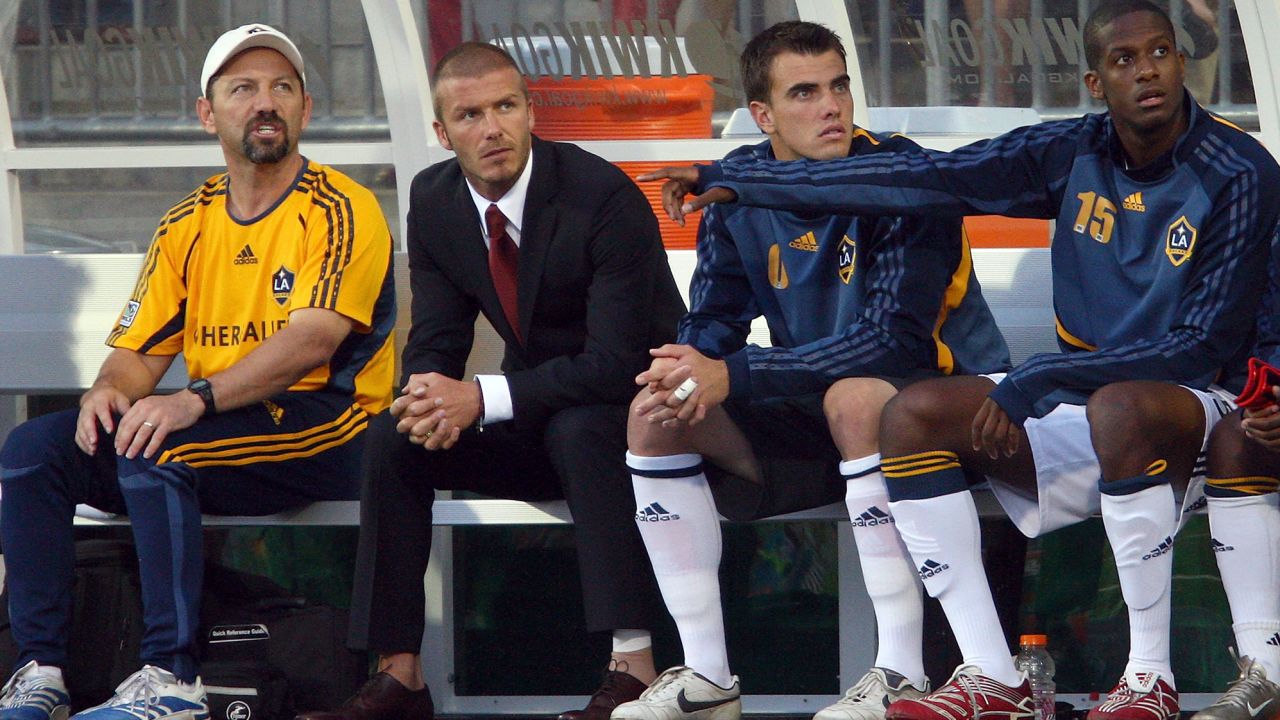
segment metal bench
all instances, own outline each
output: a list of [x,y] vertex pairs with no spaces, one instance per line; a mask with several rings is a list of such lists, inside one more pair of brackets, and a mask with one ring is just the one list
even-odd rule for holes
[[[133,287],[142,255],[0,255],[0,394],[79,393],[90,385],[109,349],[102,342]],[[1016,363],[1032,353],[1054,350],[1047,249],[979,249],[974,252],[975,266],[986,295],[1010,345]],[[571,523],[571,519],[563,502],[533,503],[493,499],[439,500],[433,517],[436,525],[522,525]],[[319,502],[287,513],[258,517],[205,516],[206,525],[358,525],[357,501]],[[483,318],[477,323],[476,344],[468,364],[468,372],[495,370],[500,360],[503,344]],[[395,257],[400,313],[396,326],[401,343],[407,335],[409,306],[407,256],[401,252]],[[670,261],[681,286],[686,286],[695,262],[692,251],[672,251]],[[844,519],[844,505],[835,504],[791,515],[784,519]],[[185,371],[180,356],[162,381],[161,388],[176,389],[185,384]],[[751,335],[754,342],[769,342],[762,323]],[[119,523],[124,520],[77,518],[81,524]],[[981,505],[985,512],[999,512],[988,496],[982,496]]]
[[[131,290],[142,259],[141,255],[0,255],[0,395],[83,392],[92,382],[108,350],[102,342]],[[427,628],[422,650],[434,659],[425,668],[428,682],[436,689],[438,711],[445,714],[488,715],[516,712],[523,715],[552,713],[584,703],[586,698],[538,696],[454,696],[449,679],[454,643],[452,623],[454,598],[448,527],[466,526],[567,524],[572,521],[564,502],[531,503],[498,499],[440,499],[432,517],[437,528],[432,563],[424,582],[427,593]],[[1017,363],[1032,353],[1055,350],[1048,250],[1044,249],[981,249],[974,252],[976,272]],[[841,687],[847,687],[874,658],[875,633],[870,602],[863,588],[856,548],[847,522],[838,522],[840,649]],[[276,525],[351,526],[359,523],[358,501],[319,502],[289,512],[259,517],[204,516],[205,526],[251,526]],[[748,713],[808,713],[832,700],[827,696],[753,695],[743,698]],[[468,373],[494,370],[499,365],[503,344],[482,318],[477,324],[476,343],[468,363]],[[398,254],[395,260],[400,313],[396,326],[401,343],[407,335],[409,308],[406,255]],[[848,520],[842,502],[761,522]],[[693,251],[671,251],[668,257],[679,284],[686,288],[695,262]],[[987,518],[1003,515],[990,493],[975,493],[980,514]],[[161,388],[176,389],[186,383],[180,358],[161,383]],[[123,524],[127,518],[99,519],[79,517],[80,525]],[[768,343],[768,334],[761,322],[751,335],[752,342]],[[0,439],[9,430],[0,418]]]

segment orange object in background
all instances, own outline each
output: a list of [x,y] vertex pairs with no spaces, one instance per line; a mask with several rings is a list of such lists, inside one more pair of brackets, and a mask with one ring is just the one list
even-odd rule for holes
[[[1010,218],[999,216],[969,216],[963,220],[972,248],[1025,248],[1048,247],[1050,238],[1049,220]],[[664,245],[668,250],[690,250],[695,248],[697,227],[701,217],[701,212],[687,216],[685,226],[681,227],[667,217],[661,203],[661,182],[638,183],[658,218]],[[620,162],[614,163],[633,179],[639,175],[673,164],[692,164],[686,161],[658,162]]]
[[[668,218],[662,207],[661,192],[663,181],[637,183],[649,201],[658,219],[664,246],[669,250],[690,250],[695,248],[697,229],[701,217],[701,211],[687,216],[684,228],[680,226]],[[637,176],[670,165],[686,165],[691,163],[686,161],[674,162],[647,161],[643,162],[619,162],[613,163],[634,180]]]
[[[567,141],[610,140],[704,139],[712,136],[711,122],[714,93],[707,75],[691,74],[684,77],[638,77],[538,79],[528,82],[534,108],[535,132],[542,139]],[[666,216],[661,203],[661,182],[638,183],[658,218],[664,245],[669,251],[694,249],[700,213],[689,216],[682,228]],[[614,163],[631,178],[673,164],[689,164],[685,161],[636,161]]]
[[1023,248],[1048,247],[1050,239],[1049,220],[1010,218],[990,215],[965,217],[964,224],[972,248]]
[[543,139],[564,140],[697,139],[711,137],[711,116],[714,93],[707,75],[692,74],[684,77],[639,77],[539,79],[528,82],[536,120],[535,131]]

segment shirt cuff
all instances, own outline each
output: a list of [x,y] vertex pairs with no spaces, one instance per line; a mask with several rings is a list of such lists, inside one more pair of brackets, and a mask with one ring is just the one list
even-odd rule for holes
[[699,194],[705,193],[713,184],[724,181],[724,173],[722,163],[718,162],[704,165],[695,163],[698,173],[697,187],[694,191]]
[[488,425],[498,422],[510,420],[514,417],[513,406],[509,384],[503,375],[475,375],[476,380],[480,383],[483,399],[483,425]]
[[1021,427],[1027,419],[1034,415],[1034,402],[1025,395],[1015,384],[1010,373],[987,395],[999,405],[1014,423]]
[[727,355],[722,359],[726,364],[730,383],[728,397],[735,399],[747,399],[751,397],[752,388],[748,349],[744,348]]

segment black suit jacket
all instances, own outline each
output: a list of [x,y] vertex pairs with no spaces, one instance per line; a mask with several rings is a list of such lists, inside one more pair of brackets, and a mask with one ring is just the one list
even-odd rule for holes
[[571,144],[540,141],[533,138],[533,172],[526,199],[519,251],[518,306],[525,343],[518,342],[504,315],[490,276],[481,220],[456,158],[438,163],[417,174],[412,184],[408,220],[408,245],[412,299],[412,324],[403,358],[405,375],[435,371],[461,379],[472,344],[476,314],[482,311],[506,343],[502,368],[510,386],[516,427],[533,429],[559,410],[580,404],[628,404],[638,390],[633,378],[649,365],[648,349],[674,340],[678,320],[686,310],[672,277],[653,211],[638,187],[612,164]]

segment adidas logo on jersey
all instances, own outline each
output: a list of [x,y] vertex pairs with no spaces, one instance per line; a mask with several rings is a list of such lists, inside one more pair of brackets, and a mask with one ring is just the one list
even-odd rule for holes
[[233,262],[236,265],[247,265],[258,264],[258,259],[254,254],[249,244],[246,244],[239,252],[236,256]]
[[804,235],[793,240],[789,243],[789,247],[808,252],[818,252],[818,244],[815,236],[813,232],[809,232]]
[[872,506],[851,521],[851,525],[855,527],[870,527],[893,523],[893,518],[884,510],[876,506]]
[[1212,551],[1216,553],[1221,552],[1227,552],[1235,550],[1234,546],[1226,545],[1219,541],[1216,538],[1212,540]]
[[1273,634],[1273,636],[1267,640],[1266,644],[1273,646],[1280,646],[1280,632]]
[[282,420],[285,410],[278,405],[269,400],[262,401],[265,408],[276,426],[280,426],[282,424]]
[[1136,212],[1145,212],[1146,209],[1142,199],[1142,192],[1137,192],[1130,195],[1123,200],[1122,205],[1124,209]]
[[654,502],[636,513],[635,518],[637,522],[660,522],[665,521],[678,520],[680,515],[668,512],[659,503]]
[[1166,537],[1157,547],[1142,557],[1142,560],[1150,560],[1164,555],[1170,552],[1173,546],[1173,541],[1171,537]]
[[923,580],[934,576],[949,569],[949,564],[939,563],[930,559],[924,562],[918,571],[919,577]]

